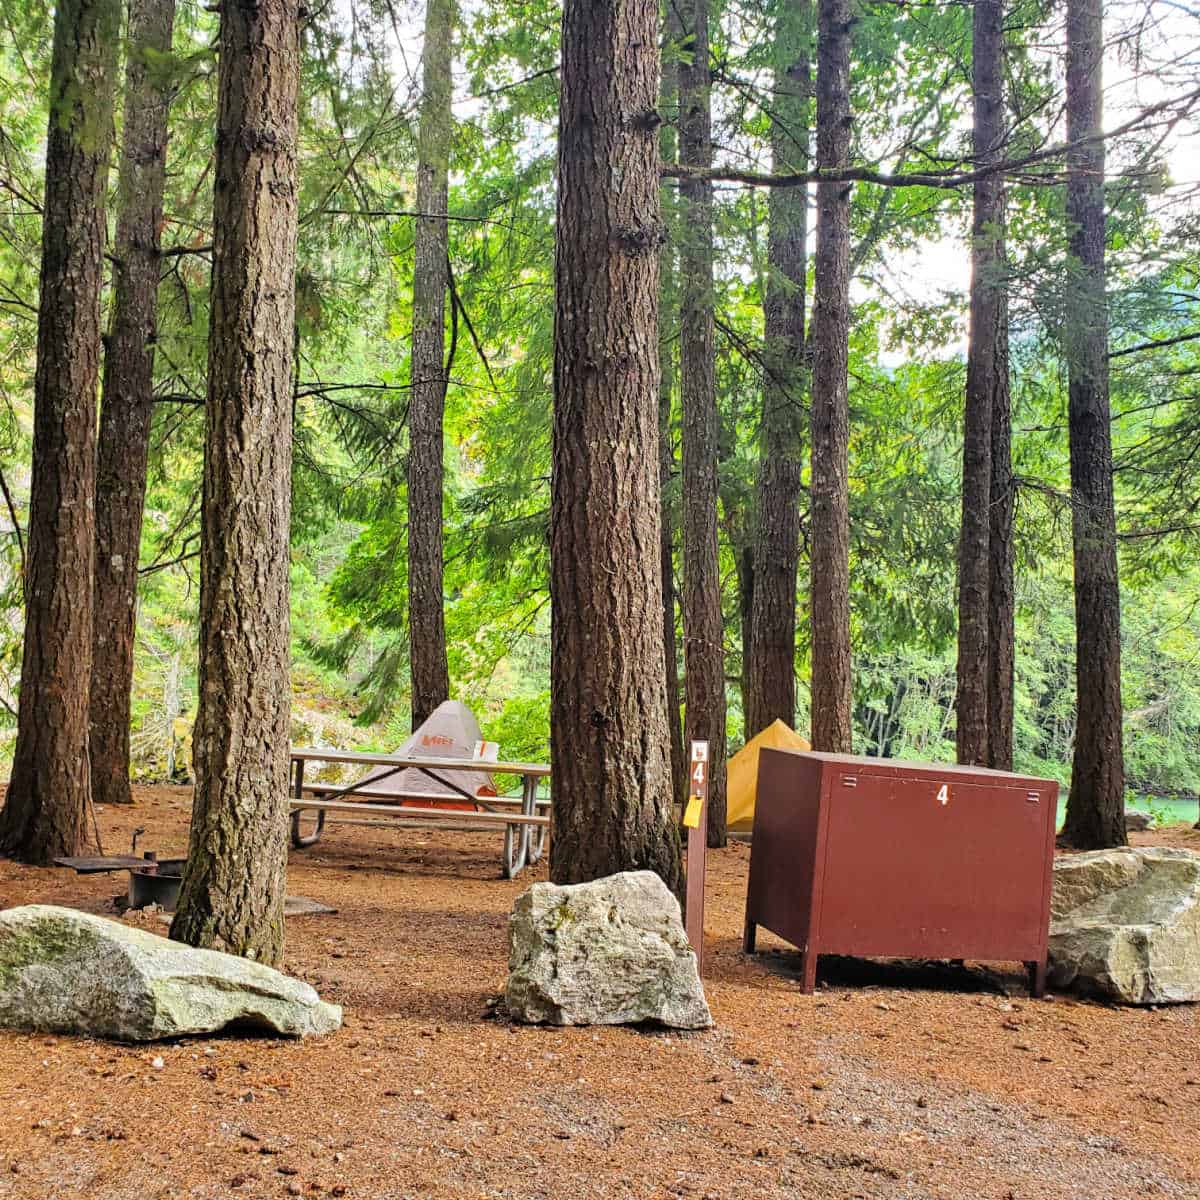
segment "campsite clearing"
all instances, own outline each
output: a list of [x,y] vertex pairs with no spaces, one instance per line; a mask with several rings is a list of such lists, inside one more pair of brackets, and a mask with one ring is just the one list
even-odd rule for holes
[[[308,849],[319,841],[329,818],[340,824],[376,825],[398,822],[410,827],[435,825],[463,829],[501,829],[504,838],[502,867],[505,878],[512,879],[543,856],[549,824],[550,797],[537,795],[539,783],[548,779],[551,770],[546,764],[498,762],[498,745],[483,742],[475,716],[462,701],[446,700],[420,725],[393,755],[319,747],[291,749],[291,842],[294,849]],[[324,770],[359,775],[352,779],[305,781],[306,766],[316,764]],[[520,797],[497,795],[495,775],[521,778]],[[314,823],[306,834],[303,823],[307,816]]]
[[[488,1007],[505,980],[505,926],[511,902],[545,865],[512,882],[497,878],[494,834],[353,828],[292,859],[288,888],[338,907],[335,915],[289,919],[285,967],[348,1009],[345,1030],[308,1043],[226,1037],[135,1048],[61,1037],[0,1034],[0,1197],[208,1198],[253,1197],[629,1197],[947,1197],[1200,1197],[1200,1146],[1191,1133],[1200,1080],[1194,1049],[1200,1034],[1197,1008],[1126,1011],[1063,999],[1031,1003],[1019,978],[946,970],[843,964],[812,997],[799,994],[796,954],[764,935],[760,946],[781,951],[748,961],[739,950],[748,848],[738,844],[710,854],[706,988],[718,1027],[712,1033],[682,1036],[622,1029],[514,1029]],[[124,879],[0,863],[0,904],[48,901],[108,914]],[[183,847],[190,804],[188,788],[135,788],[136,808],[99,814],[106,847],[126,846],[136,824],[165,852]],[[1136,837],[1138,842],[1200,847],[1200,833],[1173,830]],[[134,920],[161,931],[152,914]]]
[[[330,815],[340,824],[399,822],[425,826],[443,824],[465,828],[501,828],[505,838],[501,865],[506,878],[513,879],[542,856],[549,823],[549,799],[538,799],[537,784],[551,773],[547,765],[447,758],[389,756],[322,749],[293,749],[293,798],[291,802],[291,838],[294,849],[312,848],[320,839]],[[304,763],[312,761],[374,767],[366,780],[337,785],[304,783]],[[521,776],[522,784],[520,800],[461,788],[454,778],[468,783],[473,775],[489,784],[496,773]],[[441,792],[402,790],[390,780],[393,775],[415,775],[423,784],[442,787]],[[306,814],[315,818],[313,830],[305,835],[301,821]]]

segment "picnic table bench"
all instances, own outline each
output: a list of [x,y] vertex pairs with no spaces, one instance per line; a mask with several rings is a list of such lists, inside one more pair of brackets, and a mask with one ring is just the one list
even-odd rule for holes
[[[291,751],[292,795],[290,802],[292,845],[299,849],[315,845],[323,832],[328,816],[333,815],[337,823],[379,825],[385,821],[361,819],[369,815],[411,825],[469,829],[502,829],[504,834],[503,874],[510,879],[542,857],[549,820],[550,799],[537,796],[538,780],[549,778],[550,766],[543,764],[499,762],[473,758],[392,755],[321,748],[295,748]],[[522,786],[520,797],[481,795],[467,791],[445,774],[467,771],[487,775],[520,775]],[[304,781],[305,765],[314,761],[376,768],[367,778],[348,784]],[[389,791],[379,787],[390,777],[412,768],[452,793],[406,789]],[[316,821],[308,833],[301,824],[305,813]]]

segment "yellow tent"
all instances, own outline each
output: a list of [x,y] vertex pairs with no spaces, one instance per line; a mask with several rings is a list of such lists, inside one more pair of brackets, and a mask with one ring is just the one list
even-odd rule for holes
[[759,751],[762,747],[811,751],[810,742],[787,726],[782,720],[777,719],[753,738],[728,761],[728,808],[727,817],[729,831],[750,832],[753,826],[758,770]]

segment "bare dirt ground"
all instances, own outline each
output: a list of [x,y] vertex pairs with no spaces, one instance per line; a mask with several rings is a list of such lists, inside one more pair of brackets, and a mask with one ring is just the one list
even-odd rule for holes
[[[512,899],[545,868],[508,883],[498,878],[500,835],[332,827],[317,848],[292,854],[289,890],[337,906],[337,915],[289,918],[286,968],[346,1007],[346,1028],[331,1038],[303,1043],[227,1036],[138,1048],[86,1040],[0,1033],[0,1197],[207,1198],[314,1196],[491,1198],[818,1197],[923,1198],[1200,1197],[1200,1143],[1194,1127],[1200,1088],[1197,1009],[1118,1010],[1065,998],[1030,1002],[1016,973],[825,962],[817,995],[799,995],[794,954],[762,934],[766,954],[748,961],[739,950],[748,847],[735,844],[710,856],[706,986],[718,1028],[691,1036],[621,1029],[521,1029],[485,1015],[506,974],[505,922]],[[111,915],[125,875],[83,877],[0,862],[0,907],[40,900]],[[166,853],[184,851],[190,796],[186,788],[138,788],[136,808],[99,814],[106,849],[124,852],[134,825],[147,826],[142,845]],[[1200,848],[1200,834],[1180,829],[1138,839]]]

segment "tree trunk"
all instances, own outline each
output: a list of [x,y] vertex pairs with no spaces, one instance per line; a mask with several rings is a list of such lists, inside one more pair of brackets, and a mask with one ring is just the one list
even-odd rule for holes
[[[997,405],[1008,410],[1007,313],[1004,248],[1005,196],[1001,174],[976,181],[973,191],[970,316],[964,423],[961,526],[958,555],[957,759],[962,764],[985,765],[990,761],[988,705],[992,675],[989,657],[992,590],[990,553],[993,416]],[[975,0],[973,8],[973,151],[976,165],[985,167],[1003,155],[1004,129],[1003,78],[1003,0]]]
[[743,717],[743,743],[752,737],[746,716],[749,710],[753,675],[751,652],[747,652],[752,640],[752,626],[755,597],[758,585],[754,545],[745,541],[735,552],[735,570],[738,592],[739,631],[743,648],[739,686]]
[[[708,846],[723,846],[726,840],[725,691],[718,534],[718,488],[719,424],[715,389],[713,272],[712,184],[704,180],[681,180],[682,233],[680,250],[681,378],[683,486],[683,610],[685,680],[685,741],[703,740],[709,743]],[[686,165],[708,169],[712,162],[708,20],[708,0],[688,0],[682,9],[685,59],[679,66],[680,124],[680,161]]]
[[[681,713],[681,693],[676,632],[676,594],[674,574],[674,524],[668,492],[675,467],[672,430],[672,418],[676,363],[674,354],[679,298],[674,256],[670,246],[665,245],[661,261],[659,351],[660,366],[659,425],[660,500],[663,645],[667,701],[667,719],[670,733],[672,794],[677,805],[686,803],[688,763],[684,747]],[[660,155],[663,163],[677,162],[676,122],[672,119],[678,110],[678,63],[673,61],[663,67],[661,89],[663,123],[660,133]],[[678,10],[673,3],[666,6],[666,43],[677,47],[682,36]],[[661,192],[663,205],[671,205],[674,189],[668,187]]]
[[[800,500],[804,419],[808,188],[772,188],[768,200],[768,276],[764,300],[766,369],[763,384],[762,428],[754,554],[755,572],[750,642],[746,668],[749,683],[745,732],[747,740],[779,718],[791,727],[795,720],[795,642]],[[778,0],[775,36],[776,59],[771,136],[773,173],[799,172],[809,169],[808,99],[811,86],[810,52],[811,0]]]
[[90,798],[88,763],[88,700],[92,647],[96,395],[100,349],[100,297],[105,236],[105,203],[121,10],[117,0],[60,0],[55,10],[43,218],[39,316],[34,387],[34,425],[25,595],[26,609],[16,748],[5,807],[0,814],[0,851],[29,862],[48,863],[56,856],[78,854],[85,844],[85,821]]
[[295,259],[297,220],[297,100],[300,61],[298,0],[228,0],[221,10],[213,261],[201,554],[199,704],[194,737],[196,780],[188,856],[172,937],[275,964],[283,947],[290,697],[289,660],[289,538]]
[[[676,803],[683,804],[686,799],[688,762],[684,746],[681,713],[681,695],[676,634],[676,595],[674,579],[674,546],[672,517],[669,504],[664,501],[660,503],[661,530],[660,541],[660,563],[663,593],[662,608],[662,633],[671,765],[672,795]],[[668,383],[660,389],[659,435],[660,439],[660,488],[666,492],[674,469],[671,435],[671,390]],[[663,356],[662,370],[673,368],[668,351]]]
[[992,423],[989,552],[989,612],[988,767],[1011,772],[1013,765],[1015,603],[1013,570],[1013,531],[1015,492],[1011,455],[1011,407],[1008,380],[1008,330],[1006,316],[1000,332],[997,355],[1002,365],[1002,383],[993,397]]
[[[821,182],[817,187],[817,225],[813,325],[814,359],[811,422],[811,532],[812,742],[815,750],[845,753],[851,751],[851,660],[849,627],[848,390],[850,184]],[[851,0],[818,0],[817,167],[834,170],[848,166],[851,126],[849,87]]]
[[443,419],[447,380],[444,358],[445,303],[448,284],[448,162],[452,129],[452,42],[454,19],[454,0],[427,0],[423,62],[423,89],[418,142],[417,209],[422,215],[415,220],[413,304],[409,422],[410,446],[407,470],[408,494],[408,584],[412,713],[414,731],[449,694],[443,587]]
[[1105,271],[1105,227],[1102,80],[1103,41],[1101,0],[1067,0],[1067,134],[1074,147],[1068,154],[1067,215],[1071,230],[1064,331],[1069,380],[1069,421],[1075,587],[1077,700],[1078,713],[1072,777],[1063,838],[1081,850],[1125,845],[1120,646],[1120,614],[1108,380],[1108,320]]
[[664,237],[660,220],[656,119],[658,56],[655,6],[642,0],[565,0],[562,30],[556,274],[555,397],[551,519],[551,754],[555,787],[551,877],[560,884],[588,880],[626,869],[654,869],[673,890],[680,880],[679,844],[673,818],[662,644],[658,427],[658,251]]
[[115,280],[111,327],[105,357],[97,459],[93,658],[90,701],[90,756],[93,799],[100,804],[131,803],[129,747],[138,568],[153,397],[153,366],[157,324],[160,236],[171,87],[157,57],[170,53],[175,10],[175,0],[130,0],[123,143],[120,165]]

